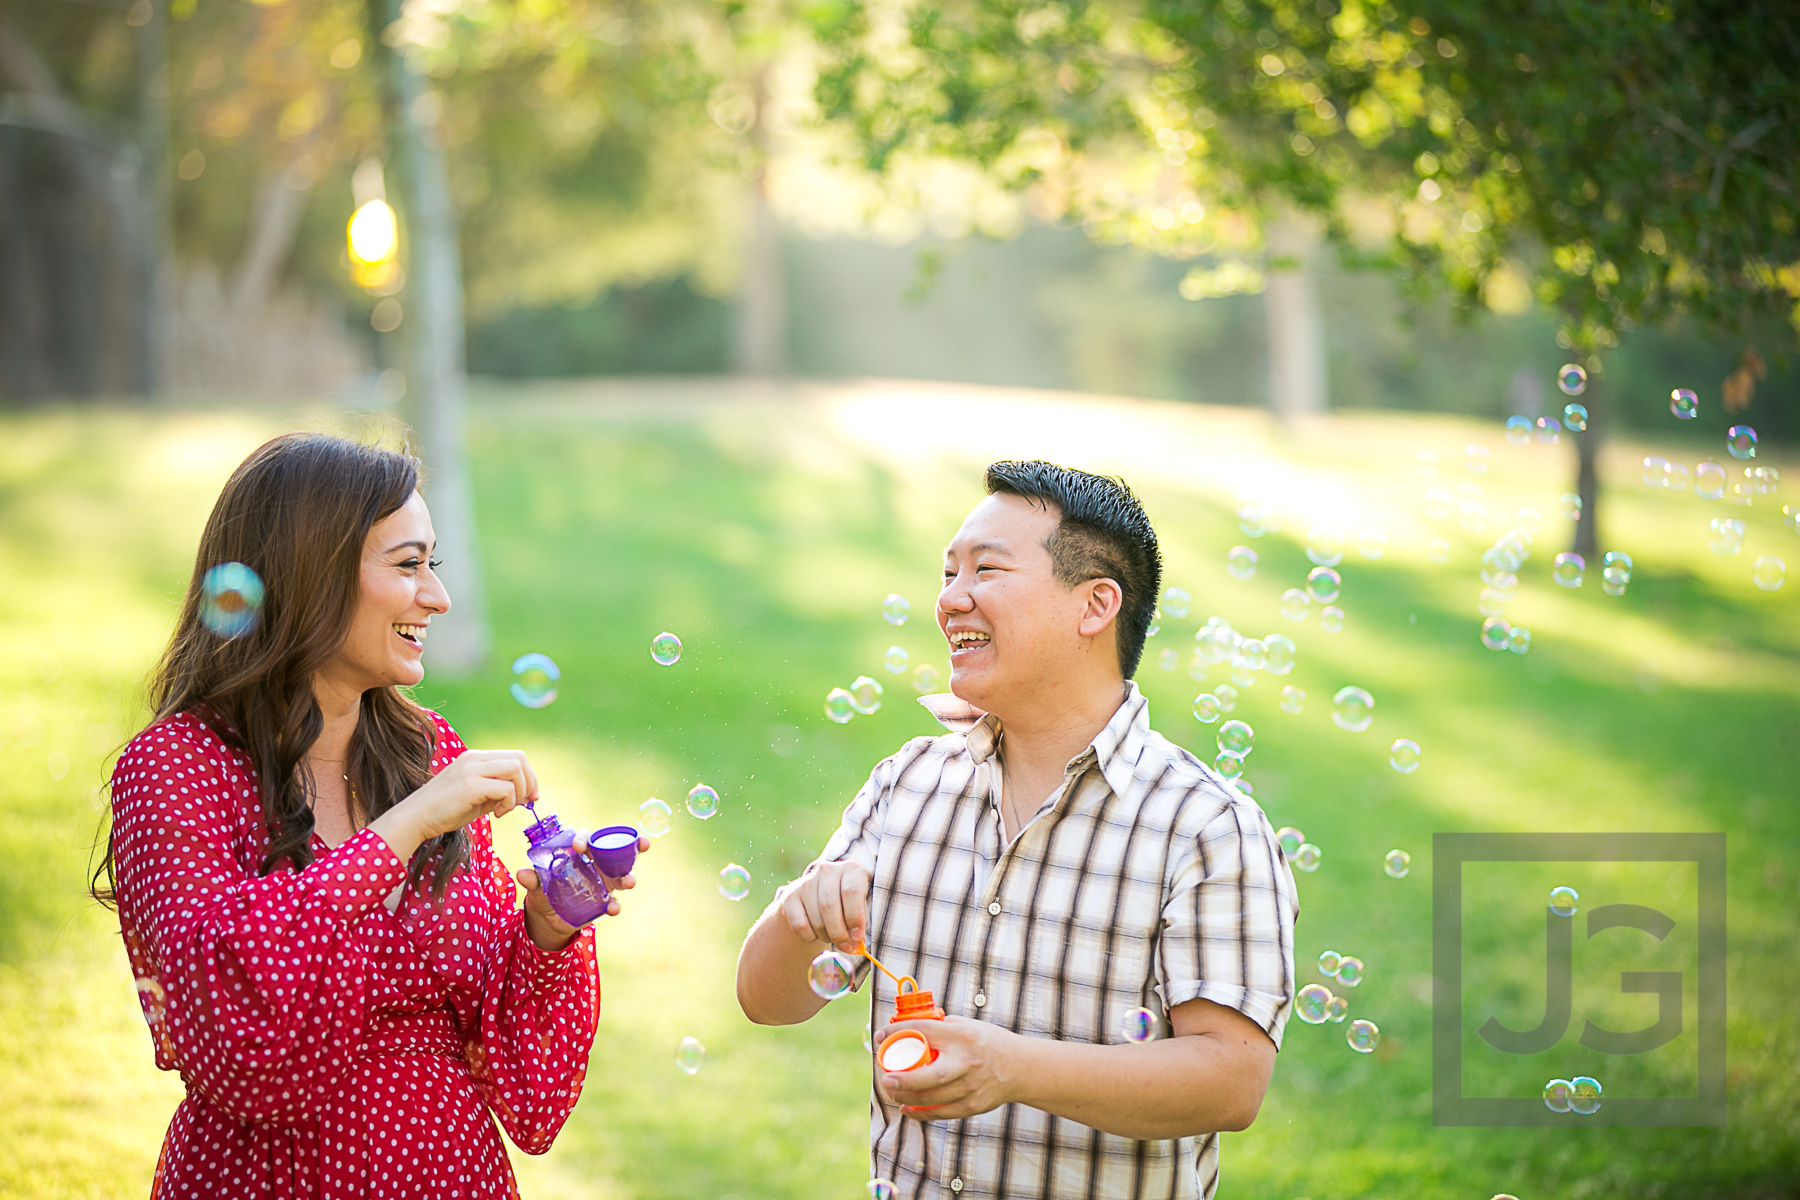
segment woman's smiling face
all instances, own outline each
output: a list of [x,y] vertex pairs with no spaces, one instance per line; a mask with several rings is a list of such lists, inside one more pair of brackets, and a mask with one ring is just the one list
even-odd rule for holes
[[374,525],[365,539],[360,568],[360,596],[343,644],[324,672],[336,683],[361,691],[390,685],[411,686],[423,679],[422,654],[431,617],[450,611],[450,599],[434,571],[430,555],[435,548],[435,534],[424,498],[416,491],[401,508]]

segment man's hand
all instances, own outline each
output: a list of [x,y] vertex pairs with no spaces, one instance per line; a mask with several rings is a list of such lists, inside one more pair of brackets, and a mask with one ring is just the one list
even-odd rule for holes
[[839,950],[849,953],[859,953],[866,937],[867,909],[871,878],[867,870],[855,862],[830,862],[811,864],[802,876],[782,889],[778,899],[783,920],[802,943],[827,942]]
[[937,1061],[902,1073],[879,1072],[876,1080],[884,1096],[902,1107],[907,1115],[921,1120],[952,1119],[983,1114],[1015,1099],[1013,1092],[1015,1056],[1025,1038],[988,1022],[953,1016],[938,1020],[894,1022],[875,1031],[875,1043],[878,1047],[889,1034],[904,1029],[917,1029],[938,1053]]

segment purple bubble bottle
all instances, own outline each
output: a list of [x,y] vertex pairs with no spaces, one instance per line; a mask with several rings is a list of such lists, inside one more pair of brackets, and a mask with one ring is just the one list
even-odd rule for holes
[[605,877],[620,878],[630,871],[637,853],[638,831],[630,826],[605,827],[590,834],[564,829],[554,814],[541,817],[524,831],[528,841],[528,857],[539,876],[540,883],[552,908],[571,926],[581,927],[605,915],[610,896]]

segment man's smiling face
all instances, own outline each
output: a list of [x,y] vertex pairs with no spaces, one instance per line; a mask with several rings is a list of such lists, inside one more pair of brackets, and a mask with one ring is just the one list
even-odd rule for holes
[[936,608],[937,620],[951,647],[951,691],[981,709],[1004,714],[1010,703],[1057,683],[1069,661],[1082,653],[1081,620],[1086,598],[1084,588],[1066,588],[1056,577],[1046,544],[1059,527],[1060,513],[1018,496],[1002,493],[989,495],[972,510],[945,551],[943,581]]

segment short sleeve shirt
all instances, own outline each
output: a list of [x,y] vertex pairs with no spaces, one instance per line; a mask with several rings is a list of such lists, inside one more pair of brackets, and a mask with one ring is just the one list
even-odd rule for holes
[[[1169,1010],[1200,997],[1243,1012],[1279,1046],[1294,996],[1293,927],[1297,910],[1294,882],[1263,811],[1204,764],[1149,728],[1147,700],[1128,682],[1124,701],[1086,751],[1068,764],[1063,784],[1008,845],[999,812],[1000,722],[950,695],[922,701],[951,733],[914,740],[875,768],[819,859],[857,861],[872,874],[869,946],[889,969],[915,978],[948,1014],[989,1021],[1023,1035],[1094,1045],[1127,1040],[1127,1015],[1148,1008],[1157,1036],[1170,1037]],[[1160,1140],[1128,1140],[1016,1103],[970,1118],[922,1123],[875,1096],[871,1106],[872,1168],[910,1198],[945,1200],[1212,1197],[1218,1180],[1218,1134]],[[875,1025],[891,1017],[895,985],[877,973],[871,995]]]

